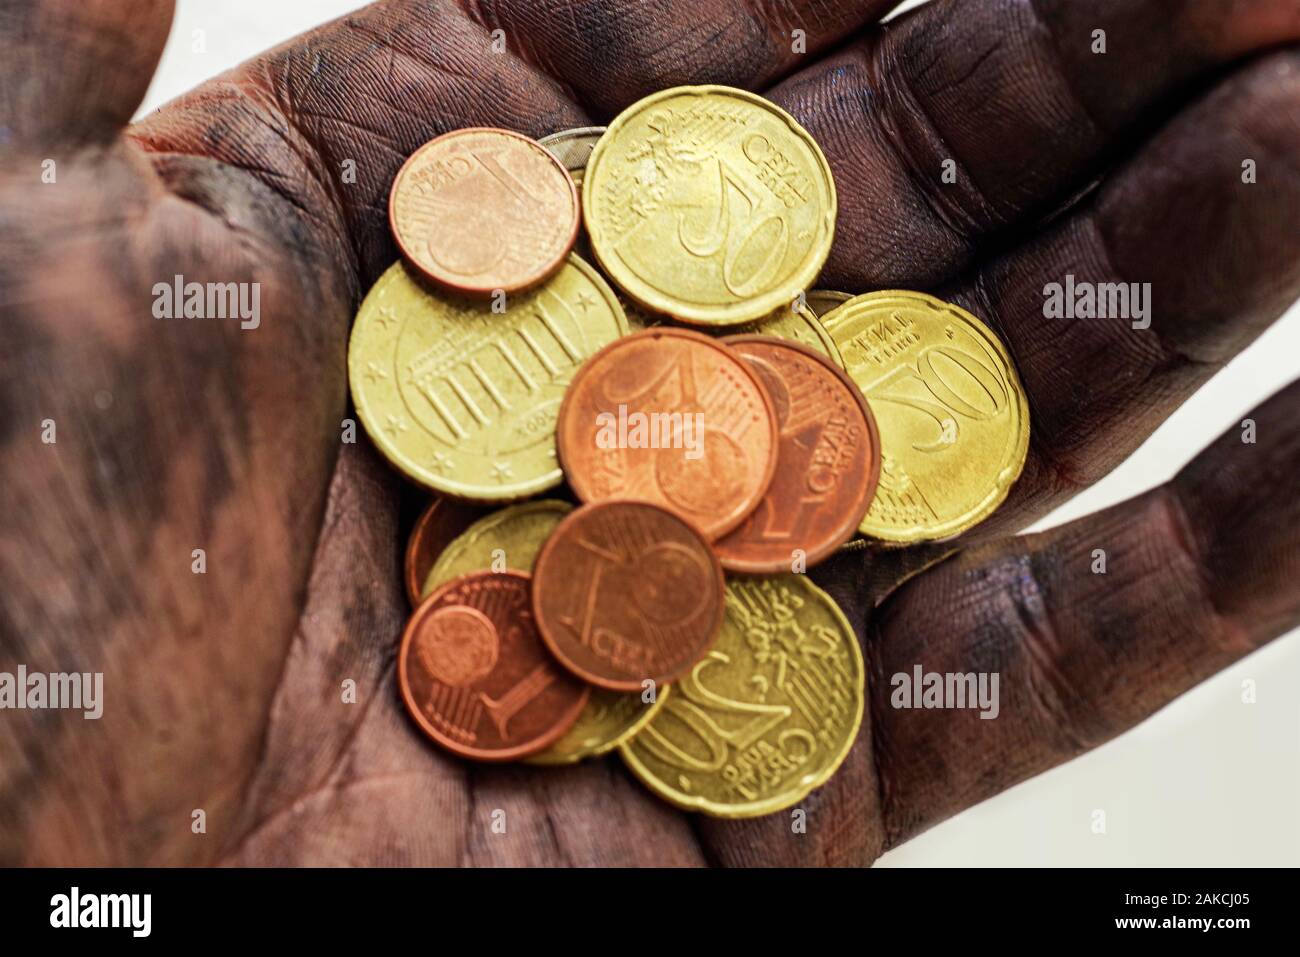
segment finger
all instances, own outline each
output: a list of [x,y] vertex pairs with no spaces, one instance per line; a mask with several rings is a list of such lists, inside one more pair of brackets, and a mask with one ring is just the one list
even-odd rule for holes
[[[1293,479],[1300,467],[1300,382],[1295,382],[1252,412],[1256,441],[1244,442],[1241,428],[1230,429],[1169,484],[1106,511],[1042,534],[1010,539],[968,550],[905,584],[885,602],[871,624],[872,681],[869,688],[888,846],[894,846],[948,816],[1114,738],[1206,678],[1300,622],[1300,502]],[[913,676],[918,666],[926,673],[998,676],[998,716],[983,720],[979,708],[912,709],[900,675]]]
[[[1238,70],[1167,126],[1089,202],[1031,242],[980,267],[971,277],[939,293],[991,321],[1005,339],[1028,395],[1031,409],[1031,446],[1026,468],[1007,503],[977,531],[981,539],[1017,530],[1112,470],[1203,383],[1254,339],[1300,295],[1300,169],[1293,158],[1300,153],[1300,49],[1271,54]],[[1063,292],[1069,276],[1077,283],[1135,293],[1125,314],[1099,318],[1057,315],[1045,295],[1054,283]],[[1244,182],[1244,163],[1252,164],[1254,182]],[[1144,319],[1135,306],[1142,295],[1148,304]]]
[[682,84],[717,83],[759,90],[897,4],[898,0],[788,0],[773,4],[746,0],[672,0],[666,3],[623,4],[597,0],[459,0],[467,13],[487,30],[501,30],[507,43],[530,63],[573,88],[579,100],[603,119],[650,92]]
[[[992,235],[1060,207],[1097,175],[1109,157],[1125,149],[1184,96],[1190,85],[1235,60],[1268,46],[1300,38],[1300,8],[1291,0],[1137,0],[1086,4],[1073,0],[998,0],[977,4],[935,0],[783,82],[769,94],[797,117],[823,146],[835,174],[840,208],[835,245],[823,275],[823,285],[852,291],[875,287],[925,288],[949,278],[969,263]],[[1097,30],[1104,31],[1106,53],[1093,53]]]
[[0,153],[17,149],[34,151],[108,141],[120,131],[143,99],[170,29],[173,3],[169,0],[27,0],[4,4],[0,11],[0,73],[4,95]]

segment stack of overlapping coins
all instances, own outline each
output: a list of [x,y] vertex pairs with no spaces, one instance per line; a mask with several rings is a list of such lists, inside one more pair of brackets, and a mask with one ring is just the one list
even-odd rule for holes
[[732,818],[770,813],[795,804],[834,774],[856,737],[864,710],[864,657],[843,611],[802,573],[859,535],[884,544],[951,538],[993,512],[1021,471],[1028,444],[1028,409],[1009,357],[997,338],[969,312],[917,292],[885,291],[855,297],[812,289],[833,242],[838,202],[830,168],[813,138],[779,107],[743,90],[712,86],[668,89],[630,106],[605,129],[569,130],[539,142],[498,129],[462,129],[439,137],[412,154],[392,184],[389,219],[403,258],[379,278],[360,308],[350,343],[349,374],[356,410],[375,445],[395,468],[436,495],[410,536],[405,575],[414,610],[397,653],[400,692],[414,721],[433,743],[467,759],[558,765],[619,750],[630,771],[662,798],[680,807]]

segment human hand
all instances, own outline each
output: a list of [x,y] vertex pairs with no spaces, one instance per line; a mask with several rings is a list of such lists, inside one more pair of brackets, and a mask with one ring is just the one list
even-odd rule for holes
[[[1295,0],[938,1],[880,27],[889,2],[707,0],[653,5],[582,0],[378,4],[284,44],[129,126],[169,31],[170,2],[29,0],[0,13],[5,115],[0,125],[0,311],[8,342],[3,354],[0,670],[104,671],[105,714],[5,711],[0,723],[0,864],[865,863],[938,821],[1117,735],[1225,665],[1300,622],[1300,384],[1253,411],[1257,443],[1227,433],[1166,487],[1039,536],[1012,534],[1104,475],[1300,295],[1300,51]],[[505,126],[534,136],[602,122],[644,93],[700,81],[761,90],[794,114],[824,148],[836,176],[841,216],[821,286],[854,292],[883,287],[924,289],[966,307],[1000,333],[1017,364],[1033,413],[1030,458],[1008,502],[968,537],[942,546],[845,554],[813,571],[858,628],[868,664],[868,713],[851,756],[830,783],[806,800],[808,833],[792,834],[787,814],[740,822],[683,816],[645,791],[612,759],[561,769],[467,765],[427,746],[402,711],[393,676],[394,651],[407,614],[399,558],[415,497],[365,442],[344,445],[347,334],[360,296],[397,255],[387,226],[387,190],[404,157],[436,134],[467,125]],[[889,676],[919,663],[929,671],[1001,673],[1001,712],[891,710]],[[198,281],[261,283],[261,324],[154,319],[152,287],[177,275]],[[1151,282],[1152,321],[1045,319],[1041,290],[1069,273],[1096,282]],[[1108,551],[1111,577],[1090,574],[1096,547]],[[1258,182],[1242,183],[1243,159],[1258,161]],[[1093,29],[1106,30],[1108,53],[1092,53]],[[491,832],[494,809],[506,810],[507,833]],[[57,443],[41,442],[43,420],[57,423]],[[357,682],[357,704],[340,700],[346,679]],[[807,53],[792,52],[794,29],[806,30]],[[956,183],[942,182],[943,160],[955,160]],[[193,810],[205,811],[206,834],[192,832]]]

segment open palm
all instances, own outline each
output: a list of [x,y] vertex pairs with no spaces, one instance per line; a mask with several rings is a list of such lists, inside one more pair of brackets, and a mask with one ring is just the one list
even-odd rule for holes
[[[379,3],[277,48],[128,126],[168,34],[167,0],[24,0],[0,10],[0,308],[3,429],[0,433],[0,670],[104,671],[105,713],[5,711],[0,721],[0,864],[864,863],[947,816],[1110,739],[1210,674],[1300,622],[1300,386],[1293,385],[1253,412],[1257,442],[1226,434],[1168,485],[1075,524],[1025,538],[1012,534],[1105,474],[1300,294],[1300,48],[1300,10],[1293,0],[940,0],[880,27],[890,0],[664,0],[477,0]],[[956,546],[844,554],[815,572],[858,628],[868,664],[868,713],[856,746],[835,779],[805,801],[807,833],[793,833],[787,814],[737,823],[681,815],[640,788],[614,758],[564,769],[468,765],[429,747],[403,714],[392,673],[397,639],[408,613],[398,564],[415,497],[364,441],[345,445],[347,336],[359,297],[396,256],[385,213],[388,188],[404,157],[439,132],[478,124],[539,135],[602,122],[646,92],[700,81],[764,90],[812,132],[832,163],[841,202],[836,240],[821,285],[853,292],[890,286],[931,291],[985,318],[1006,341],[1028,393],[1034,429],[1027,467],[1004,508]],[[1001,674],[1001,715],[890,708],[890,674],[926,670]],[[199,282],[261,282],[261,324],[154,319],[152,287],[177,275]],[[1044,318],[1043,287],[1068,275],[1094,282],[1151,282],[1153,320]],[[1096,548],[1108,554],[1108,574],[1092,574]],[[44,420],[57,422],[57,443],[40,441]]]

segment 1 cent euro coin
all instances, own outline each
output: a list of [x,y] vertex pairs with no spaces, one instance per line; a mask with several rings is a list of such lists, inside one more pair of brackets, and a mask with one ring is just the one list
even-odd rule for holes
[[668,510],[643,502],[605,502],[581,507],[565,518],[543,545],[534,567],[533,607],[542,638],[556,659],[567,669],[590,684],[615,691],[642,692],[651,681],[656,687],[677,677],[707,653],[722,622],[724,578],[717,558],[698,530]]
[[809,287],[820,271],[833,242],[837,199],[830,167],[815,141],[786,111],[760,96],[726,86],[693,86],[663,90],[634,103],[612,121],[590,155],[583,184],[583,208],[591,244],[598,261],[616,285],[651,310],[703,325],[734,324],[763,317]]
[[557,274],[538,287],[506,298],[504,311],[498,313],[491,303],[440,293],[419,283],[404,263],[397,263],[381,276],[362,303],[351,336],[348,358],[350,386],[359,417],[375,445],[394,467],[430,490],[459,498],[486,502],[518,500],[556,486],[563,479],[555,451],[555,420],[566,389],[580,363],[627,331],[627,323],[616,296],[591,266],[573,255]]
[[415,722],[434,743],[462,757],[485,761],[510,761],[540,751],[559,738],[574,724],[588,699],[589,689],[555,664],[540,640],[531,612],[529,577],[521,572],[476,572],[446,583],[421,603],[407,625],[398,654],[398,678],[402,699]]
[[1029,444],[1030,419],[1025,394],[1006,348],[986,325],[964,309],[917,292],[882,291],[853,298],[826,316],[826,327],[839,346],[847,371],[866,397],[878,422],[883,456],[880,486],[860,528],[865,535],[896,544],[952,538],[983,520],[1004,501],[1023,468]]
[[395,176],[389,202],[390,225],[398,246],[409,263],[434,282],[461,293],[484,296],[499,292],[512,293],[537,284],[560,268],[575,242],[580,216],[576,188],[568,172],[549,150],[521,134],[494,128],[466,128],[440,135],[414,152]]

